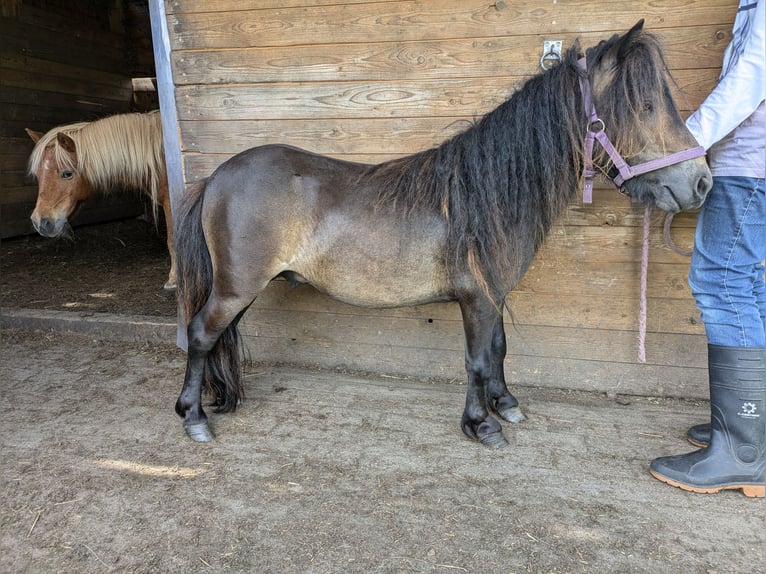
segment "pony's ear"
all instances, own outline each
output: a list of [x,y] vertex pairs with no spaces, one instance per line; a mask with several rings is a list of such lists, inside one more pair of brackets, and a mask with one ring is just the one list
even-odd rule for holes
[[625,58],[635,44],[638,37],[642,32],[644,23],[644,19],[641,19],[621,38],[618,44],[617,59],[619,61]]
[[25,127],[25,131],[33,141],[35,143],[37,143],[44,134],[42,132],[38,132]]
[[73,139],[69,136],[63,133],[59,132],[57,135],[57,142],[64,150],[73,155],[77,154],[76,153],[76,145]]

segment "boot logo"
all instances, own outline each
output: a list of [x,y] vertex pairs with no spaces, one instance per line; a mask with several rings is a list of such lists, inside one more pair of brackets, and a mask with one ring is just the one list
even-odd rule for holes
[[760,418],[760,415],[757,411],[758,409],[755,403],[751,402],[744,402],[738,415],[744,418]]

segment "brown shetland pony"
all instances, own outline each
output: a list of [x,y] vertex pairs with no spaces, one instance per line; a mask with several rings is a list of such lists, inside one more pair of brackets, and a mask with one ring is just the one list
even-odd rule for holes
[[29,162],[29,173],[38,179],[38,195],[36,205],[31,217],[34,228],[45,237],[71,236],[69,220],[78,207],[98,191],[107,193],[114,189],[138,189],[151,198],[156,218],[158,205],[162,207],[167,225],[167,243],[171,259],[171,268],[164,289],[173,291],[176,281],[175,256],[169,194],[162,141],[162,131],[159,111],[142,114],[137,113],[116,115],[91,122],[84,122],[56,127],[44,134],[27,129],[28,133],[35,143]]
[[[584,136],[589,127],[579,81],[589,82],[594,104],[614,144],[632,167],[695,146],[672,99],[665,75],[666,69],[657,41],[638,24],[624,36],[616,36],[587,51],[587,69],[582,68],[577,44],[567,51],[561,64],[531,79],[505,102],[468,129],[436,148],[378,165],[365,165],[332,159],[287,146],[271,145],[246,150],[221,165],[204,183],[189,190],[176,221],[181,311],[187,319],[188,358],[184,384],[175,406],[191,439],[208,442],[213,436],[200,400],[203,387],[210,392],[219,412],[234,410],[243,397],[236,325],[247,308],[272,279],[281,276],[295,282],[305,282],[342,301],[361,306],[392,307],[455,300],[461,308],[465,334],[465,363],[468,379],[466,402],[461,425],[466,436],[494,448],[506,445],[499,422],[491,414],[515,423],[525,418],[506,384],[502,365],[507,350],[502,316],[506,295],[522,277],[551,226],[577,192],[584,163]],[[629,179],[623,189],[631,197],[669,211],[699,207],[711,186],[711,176],[703,157],[695,157]],[[594,164],[607,174],[615,167],[598,148]]]

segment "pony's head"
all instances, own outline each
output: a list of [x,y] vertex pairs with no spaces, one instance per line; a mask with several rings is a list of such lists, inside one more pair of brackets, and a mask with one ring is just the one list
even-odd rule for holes
[[[605,133],[628,164],[633,167],[699,146],[685,125],[672,96],[668,82],[669,76],[661,50],[655,37],[643,31],[643,20],[622,36],[616,36],[588,50],[586,55],[588,79],[591,85],[593,103]],[[693,209],[702,204],[712,184],[712,178],[704,157],[696,157],[632,177],[621,186],[632,198],[669,212]],[[594,160],[597,167],[614,179],[617,169],[605,151],[596,144],[597,151]]]
[[127,189],[144,190],[151,198],[155,210],[159,199],[159,190],[166,173],[162,143],[161,119],[158,111],[146,113],[119,114],[90,122],[83,122],[57,127],[44,134],[25,130],[36,143],[29,160],[29,173],[37,178],[39,187],[37,202],[31,218],[36,230],[43,236],[57,237],[70,231],[68,220],[82,202],[94,195],[96,191],[107,193],[114,189]]
[[70,135],[58,128],[44,134],[27,129],[28,134],[36,143],[29,161],[29,173],[37,178],[38,184],[38,195],[35,208],[31,216],[32,223],[36,231],[46,237],[70,236],[71,232],[69,219],[82,202],[94,195],[94,189],[90,181],[85,175],[79,162],[76,142]]

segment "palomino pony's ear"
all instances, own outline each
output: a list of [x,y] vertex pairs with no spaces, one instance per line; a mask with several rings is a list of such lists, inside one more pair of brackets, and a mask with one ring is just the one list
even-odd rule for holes
[[626,57],[635,44],[637,38],[642,32],[644,23],[644,19],[641,19],[622,37],[618,43],[617,50],[617,60],[620,61]]
[[25,127],[25,131],[33,141],[35,143],[37,143],[44,134],[42,132],[38,132]]
[[60,132],[56,136],[59,145],[66,151],[72,155],[76,155],[76,145],[73,139],[69,136]]

